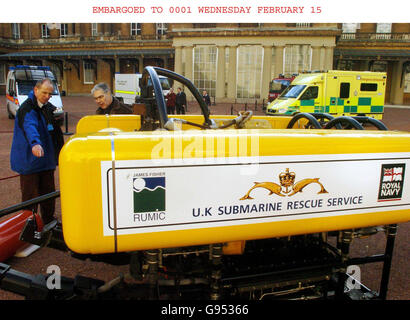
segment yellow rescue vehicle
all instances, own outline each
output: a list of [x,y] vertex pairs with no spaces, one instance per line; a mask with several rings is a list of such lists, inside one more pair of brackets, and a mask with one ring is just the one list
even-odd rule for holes
[[381,72],[355,71],[347,71],[331,70],[324,73],[304,73],[295,78],[287,89],[275,100],[266,107],[266,115],[291,115],[298,112],[317,113],[327,113],[339,116],[366,116],[378,119],[382,119],[384,111],[384,105],[386,82],[386,73]]
[[[291,116],[254,116],[250,110],[234,115],[210,115],[202,96],[190,80],[169,70],[147,66],[141,75],[141,102],[133,104],[133,115],[92,115],[84,117],[78,122],[75,133],[65,144],[59,156],[59,177],[61,213],[61,224],[54,220],[39,230],[34,219],[28,219],[19,238],[27,242],[69,251],[73,258],[129,266],[129,271],[107,282],[79,275],[74,278],[62,278],[61,289],[49,285],[53,276],[24,274],[0,262],[0,288],[34,299],[122,299],[206,300],[279,299],[354,300],[386,299],[397,224],[410,221],[410,132],[388,131],[381,121],[369,117],[328,116],[324,127],[317,118],[318,114],[301,113]],[[201,114],[168,115],[159,75],[178,82],[190,92],[200,106]],[[351,242],[368,237],[383,231],[386,236],[385,252],[379,255],[359,256],[349,253]],[[383,262],[379,293],[374,292],[361,283],[360,264]],[[10,211],[27,207],[28,201],[0,212],[0,217]],[[38,203],[56,195],[49,194],[30,200],[29,204]],[[247,309],[235,308],[235,314],[247,314]],[[360,122],[373,124],[377,130],[368,125],[364,128]],[[163,315],[172,313],[163,309]]]

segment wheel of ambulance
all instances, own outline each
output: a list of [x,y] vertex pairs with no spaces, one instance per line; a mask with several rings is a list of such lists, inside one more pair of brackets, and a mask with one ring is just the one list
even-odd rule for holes
[[303,127],[306,129],[320,129],[322,128],[320,124],[316,118],[310,114],[308,113],[297,113],[297,114],[293,116],[289,123],[287,127],[289,129],[293,128],[296,123],[300,120],[303,119],[307,119],[308,121],[306,125]]
[[337,117],[330,121],[325,125],[324,129],[329,129],[337,126],[338,124],[341,125],[341,129],[346,130],[353,129],[360,130],[364,130],[363,126],[356,120],[354,118],[347,116],[339,116],[341,117]]
[[370,117],[364,116],[354,116],[353,118],[359,122],[362,126],[366,124],[370,124],[374,126],[379,130],[388,130],[388,128],[380,121],[376,119]]
[[[318,120],[322,128],[324,128],[328,122],[334,119],[335,119],[335,117],[327,113],[309,113],[313,116]],[[334,126],[338,129],[342,129],[342,128],[339,122]]]

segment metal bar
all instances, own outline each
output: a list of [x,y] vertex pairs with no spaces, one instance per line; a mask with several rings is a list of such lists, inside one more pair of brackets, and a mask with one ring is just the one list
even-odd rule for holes
[[19,204],[8,207],[4,209],[0,210],[0,218],[6,215],[16,211],[25,209],[31,205],[40,203],[44,201],[60,197],[60,191],[58,190],[41,196],[40,196],[26,201]]
[[371,263],[379,262],[383,262],[386,260],[386,256],[383,254],[378,254],[380,255],[376,255],[365,257],[351,258],[347,261],[347,265],[355,265]]
[[[158,111],[160,119],[161,127],[163,128],[168,121],[166,106],[163,94],[161,85],[159,81],[159,78],[154,76],[157,74],[157,70],[152,67],[148,67],[150,66],[144,68],[142,76],[142,80],[147,79],[147,75],[149,75],[150,76],[158,106]],[[160,104],[161,99],[162,103]]]
[[[10,266],[6,264],[0,263],[0,288],[6,291],[9,291],[21,295],[26,296],[32,295],[33,291],[37,292],[36,293],[36,298],[46,299],[48,290],[45,285],[45,278],[32,275],[15,270],[10,268]],[[41,282],[44,286],[38,285]]]
[[395,239],[397,232],[397,225],[389,225],[387,228],[387,238],[385,251],[385,255],[386,259],[383,265],[382,276],[380,286],[379,298],[382,300],[386,300],[390,273],[393,254],[394,245]]

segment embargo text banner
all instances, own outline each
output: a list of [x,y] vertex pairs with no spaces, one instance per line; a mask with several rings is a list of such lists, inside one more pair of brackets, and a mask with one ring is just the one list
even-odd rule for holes
[[36,1],[21,0],[12,2],[2,2],[0,13],[0,23],[14,23],[18,22],[27,23],[56,23],[60,22],[69,23],[75,22],[82,23],[92,22],[101,23],[113,22],[117,23],[128,22],[153,23],[151,22],[171,23],[277,23],[289,22],[302,23],[312,23],[316,22],[335,23],[395,22],[399,23],[409,22],[409,4],[405,1],[392,0],[388,2],[379,0],[351,0],[339,1],[317,0],[261,0],[257,1],[225,0],[216,1],[212,0],[181,0],[177,1],[165,0],[74,0],[67,2],[59,2],[48,0],[43,0],[40,7]]

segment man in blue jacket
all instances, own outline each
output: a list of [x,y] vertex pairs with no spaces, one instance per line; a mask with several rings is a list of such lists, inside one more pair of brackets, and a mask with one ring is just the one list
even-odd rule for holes
[[[61,129],[54,119],[53,112],[55,108],[52,104],[48,102],[53,92],[53,84],[50,79],[46,78],[37,82],[34,88],[30,93],[28,98],[20,107],[17,112],[15,122],[13,139],[10,156],[11,169],[20,174],[20,184],[22,195],[22,201],[26,201],[39,196],[55,191],[54,174],[58,159],[58,154],[64,142]],[[55,203],[54,199],[45,201],[40,204],[42,221],[46,224],[54,220]],[[36,209],[37,205],[33,205],[30,209]]]

